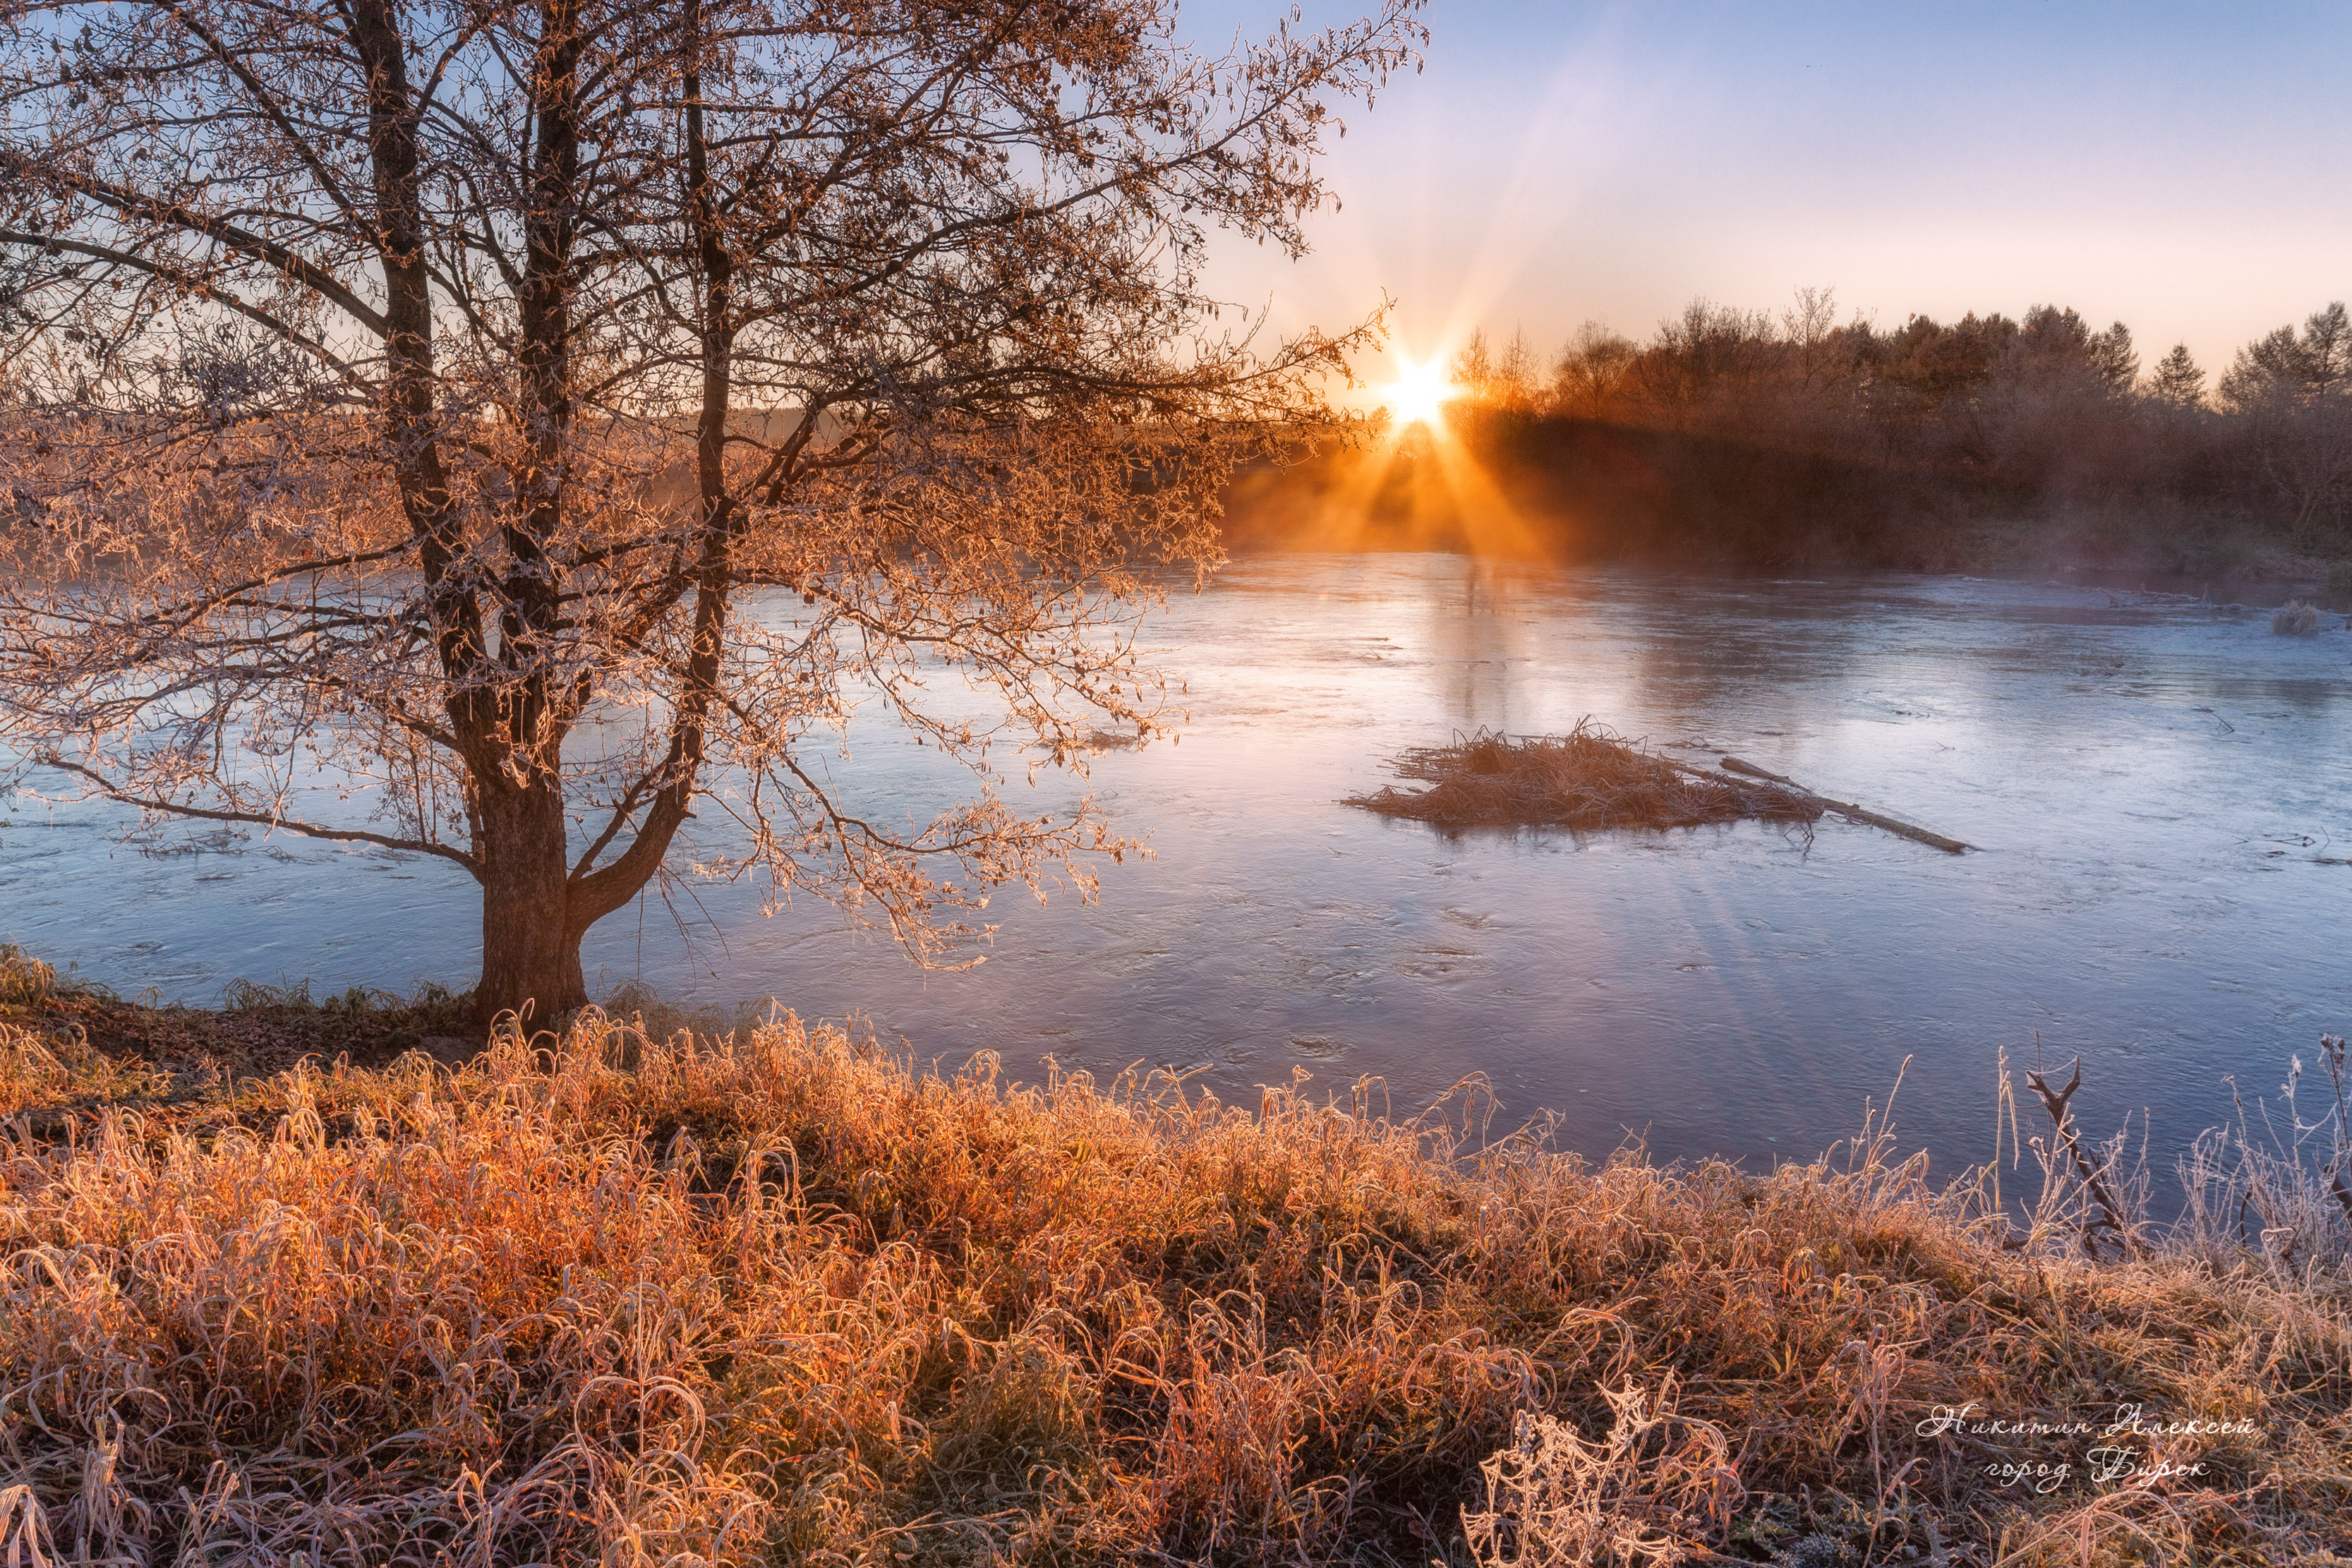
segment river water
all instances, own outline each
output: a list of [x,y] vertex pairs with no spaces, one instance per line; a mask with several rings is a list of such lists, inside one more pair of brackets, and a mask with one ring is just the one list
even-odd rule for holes
[[[1639,1136],[1661,1157],[1804,1155],[1849,1132],[1904,1070],[1897,1131],[1948,1171],[1991,1152],[1997,1059],[2085,1062],[2078,1109],[2097,1130],[2147,1111],[2158,1164],[2229,1108],[2228,1083],[2274,1095],[2289,1057],[2352,1025],[2345,910],[2352,879],[2352,633],[2273,637],[2266,613],[2095,588],[1915,576],[1776,582],[1538,569],[1435,555],[1247,557],[1150,623],[1193,717],[1181,743],[1099,757],[1092,785],[1121,829],[1149,835],[1154,857],[1104,869],[1099,903],[999,899],[993,957],[970,973],[925,974],[820,906],[762,918],[756,887],[717,883],[614,917],[590,936],[591,989],[641,979],[670,1000],[726,1005],[773,994],[808,1017],[854,1015],[927,1061],[997,1051],[1011,1077],[1035,1079],[1046,1057],[1103,1076],[1131,1065],[1178,1069],[1230,1101],[1305,1069],[1319,1090],[1373,1076],[1400,1112],[1483,1073],[1507,1122],[1554,1111],[1561,1142],[1596,1154]],[[20,801],[0,825],[0,934],[124,992],[207,1002],[233,977],[405,988],[420,977],[466,984],[478,962],[470,883],[441,863],[295,842],[179,836],[163,855],[121,843],[110,810]],[[1961,858],[1831,818],[1809,837],[1753,825],[1652,834],[1441,834],[1338,804],[1385,780],[1388,756],[1465,731],[1559,731],[1584,716],[1703,761],[1720,750],[1980,847]],[[832,764],[877,809],[914,809],[939,798],[934,754],[855,731],[852,758]]]

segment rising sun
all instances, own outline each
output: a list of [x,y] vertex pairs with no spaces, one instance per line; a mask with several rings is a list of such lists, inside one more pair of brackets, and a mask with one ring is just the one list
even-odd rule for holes
[[1439,417],[1444,404],[1457,395],[1458,389],[1449,381],[1442,365],[1435,361],[1418,364],[1409,359],[1401,359],[1399,377],[1386,388],[1385,405],[1392,420],[1401,427],[1418,423],[1434,423]]

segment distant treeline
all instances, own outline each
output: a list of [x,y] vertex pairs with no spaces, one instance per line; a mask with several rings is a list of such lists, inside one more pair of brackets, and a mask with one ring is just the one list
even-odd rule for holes
[[2243,347],[2214,386],[2181,344],[2146,366],[2123,322],[2096,330],[2074,310],[2048,306],[1942,322],[1917,314],[1890,330],[1860,320],[1839,325],[1827,290],[1801,289],[1790,308],[1775,313],[1695,302],[1643,344],[1590,321],[1548,363],[1519,335],[1497,352],[1476,334],[1451,366],[1462,394],[1446,420],[1483,478],[1471,483],[1429,438],[1406,433],[1402,449],[1340,453],[1285,475],[1262,475],[1236,494],[1234,534],[1244,542],[1304,532],[1366,543],[1465,544],[1510,539],[1542,553],[1948,568],[2106,563],[2186,573],[2309,572],[2352,555],[2352,319],[2337,302]]

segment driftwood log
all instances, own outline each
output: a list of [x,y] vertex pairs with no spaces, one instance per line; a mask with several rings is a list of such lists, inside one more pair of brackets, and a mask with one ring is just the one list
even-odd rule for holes
[[1735,756],[1724,755],[1720,762],[1727,772],[1775,783],[1819,802],[1828,812],[1877,827],[1952,854],[1963,853],[1971,847],[1966,843],[1862,807],[1856,804],[1834,800]]

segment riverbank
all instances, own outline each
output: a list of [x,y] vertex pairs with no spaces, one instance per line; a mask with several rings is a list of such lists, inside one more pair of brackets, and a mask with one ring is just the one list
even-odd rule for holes
[[[1932,1187],[1880,1129],[1822,1159],[1766,1173],[1617,1157],[1598,1167],[1483,1126],[1475,1089],[1410,1122],[1276,1089],[1243,1109],[1166,1082],[1007,1084],[987,1062],[944,1079],[787,1015],[720,1038],[669,1037],[589,1013],[561,1036],[502,1034],[456,1070],[416,1047],[372,1066],[306,1062],[182,1083],[119,1032],[104,1047],[26,982],[5,1016],[8,1299],[0,1373],[12,1416],[3,1533],[75,1561],[194,1550],[323,1563],[480,1551],[484,1561],[1444,1563],[1635,1560],[2011,1564],[2179,1561],[2323,1564],[2352,1531],[2352,1300],[2340,1276],[2258,1247],[2225,1258],[2212,1235],[2153,1237],[2135,1261],[2093,1264],[2063,1224],[2015,1231],[1976,1186]],[[220,1066],[254,1027],[227,1013],[154,1020],[150,1039],[208,1040]],[[294,1037],[305,1008],[280,994],[257,1069]],[[311,1007],[324,1040],[364,1035],[370,1008]]]
[[1231,487],[1223,532],[1232,550],[1426,551],[1575,564],[1657,564],[1731,571],[1896,571],[2038,578],[2084,574],[2128,584],[2251,585],[2272,603],[2299,595],[2352,612],[2352,533],[2329,521],[2299,521],[2246,489],[2146,489],[2126,484],[2049,488],[2004,482],[1973,466],[1899,461],[1884,453],[1809,449],[1802,444],[1463,406],[1449,413],[1444,434],[1412,428],[1396,440],[1328,448],[1297,465],[1250,471]]

